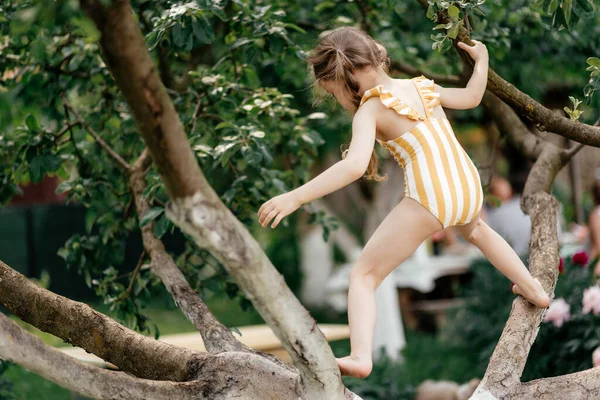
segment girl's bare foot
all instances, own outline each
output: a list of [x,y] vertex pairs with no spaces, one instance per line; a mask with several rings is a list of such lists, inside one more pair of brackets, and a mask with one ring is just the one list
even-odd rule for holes
[[336,361],[340,369],[342,375],[355,377],[360,378],[365,378],[371,373],[372,369],[372,363],[371,359],[362,359],[358,357],[347,356],[342,358],[336,358]]
[[512,290],[514,294],[523,296],[526,300],[540,308],[545,308],[549,306],[550,301],[549,297],[546,293],[538,279],[534,278],[534,287],[525,293],[515,284],[513,285]]

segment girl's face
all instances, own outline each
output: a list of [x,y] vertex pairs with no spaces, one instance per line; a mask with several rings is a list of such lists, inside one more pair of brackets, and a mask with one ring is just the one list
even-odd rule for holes
[[336,99],[341,106],[345,109],[351,112],[356,112],[356,107],[352,102],[349,94],[345,86],[342,82],[338,81],[321,81],[320,84],[322,88],[326,90],[329,94],[333,94]]

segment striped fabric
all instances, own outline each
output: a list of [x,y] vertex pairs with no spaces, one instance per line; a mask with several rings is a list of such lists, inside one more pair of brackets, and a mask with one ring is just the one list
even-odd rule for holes
[[393,109],[400,115],[405,115],[412,119],[421,121],[409,131],[390,141],[377,140],[382,146],[388,149],[405,172],[405,195],[417,201],[432,213],[442,224],[444,228],[451,226],[467,224],[476,216],[481,209],[483,201],[483,193],[479,174],[475,166],[458,141],[447,118],[430,117],[433,108],[439,104],[439,93],[434,93],[434,82],[422,76],[412,78],[425,105],[426,117],[407,106],[380,85],[365,92],[360,105],[372,97],[379,97],[386,107]]

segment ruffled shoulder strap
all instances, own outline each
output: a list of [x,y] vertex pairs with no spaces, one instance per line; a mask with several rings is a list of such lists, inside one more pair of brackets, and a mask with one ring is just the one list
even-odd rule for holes
[[422,75],[412,78],[420,94],[426,109],[429,118],[431,115],[433,108],[441,104],[439,98],[440,94],[435,91],[434,80],[429,79]]
[[393,109],[397,114],[406,116],[414,120],[424,120],[425,118],[419,113],[398,99],[388,90],[384,89],[383,85],[379,85],[366,91],[362,97],[359,107],[372,97],[379,97],[383,105],[384,105],[389,109]]

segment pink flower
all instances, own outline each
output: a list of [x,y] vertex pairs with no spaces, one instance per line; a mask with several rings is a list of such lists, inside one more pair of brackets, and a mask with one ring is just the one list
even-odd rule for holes
[[593,286],[584,290],[583,297],[583,313],[587,314],[591,312],[595,315],[598,315],[600,312],[600,286]]
[[574,254],[573,253],[572,260],[574,264],[577,264],[582,266],[586,266],[589,260],[589,257],[586,251],[581,251]]
[[544,317],[544,322],[552,322],[555,327],[561,327],[565,321],[566,323],[570,318],[570,306],[563,298],[559,298],[552,301]]
[[593,366],[596,367],[600,367],[600,347],[599,347],[595,349],[592,355]]

